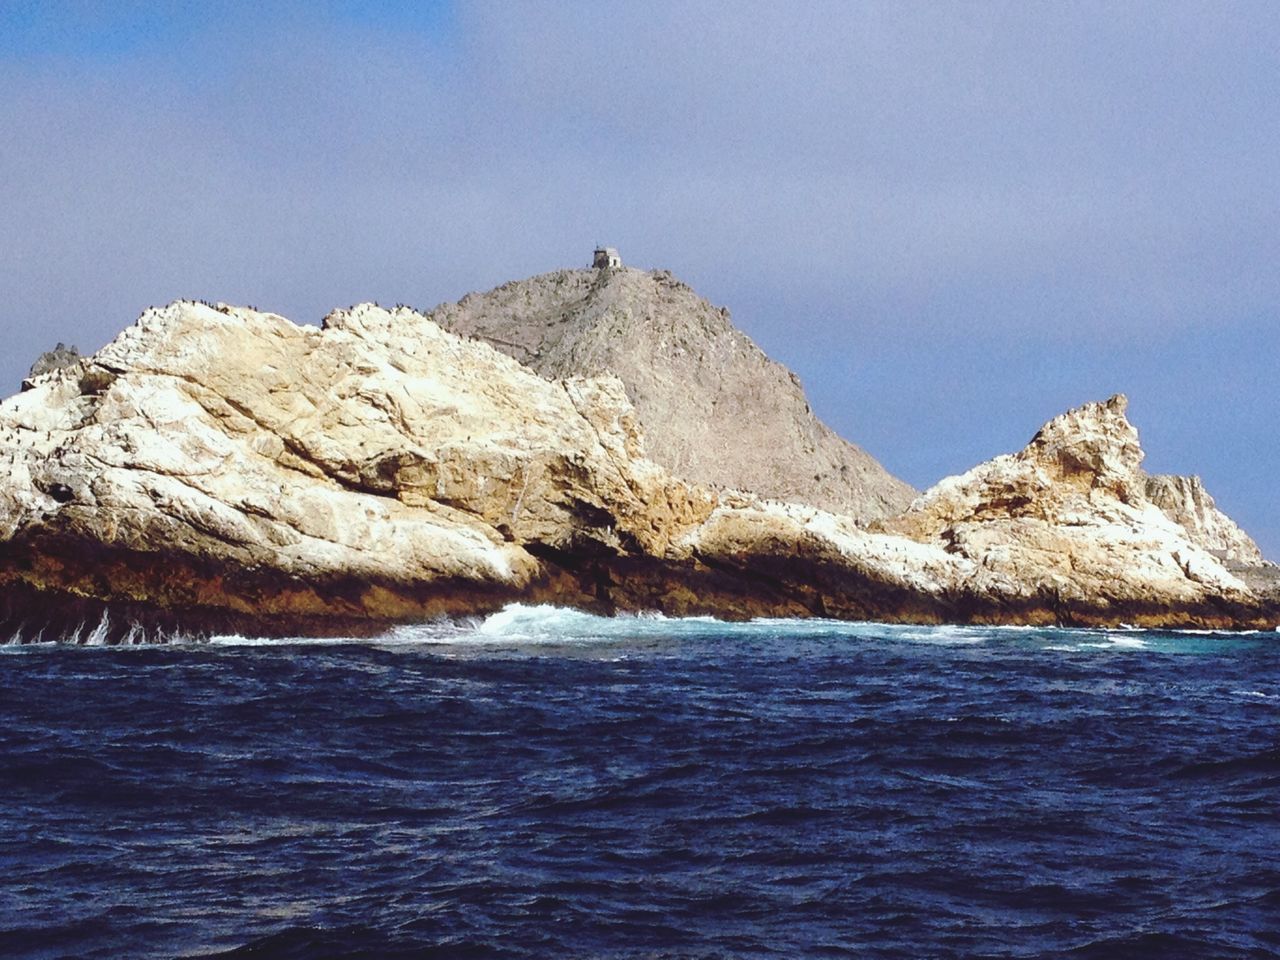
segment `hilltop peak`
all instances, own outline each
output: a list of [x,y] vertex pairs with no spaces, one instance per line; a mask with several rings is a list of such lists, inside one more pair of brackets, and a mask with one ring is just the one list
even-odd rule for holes
[[733,323],[728,310],[711,304],[668,271],[614,265],[560,270],[509,283],[434,309],[429,318],[453,332],[483,340],[550,379],[613,374],[623,382],[645,435],[648,456],[675,475],[699,482],[807,504],[868,520],[893,515],[908,506],[916,491],[892,476],[866,452],[839,437],[813,414],[796,375],[769,357]]

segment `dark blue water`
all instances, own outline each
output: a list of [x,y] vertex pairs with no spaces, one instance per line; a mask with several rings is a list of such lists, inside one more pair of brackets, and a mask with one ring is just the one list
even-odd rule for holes
[[477,629],[436,627],[404,632],[383,643],[197,645],[137,648],[3,647],[0,662],[0,955],[16,957],[1078,957],[1083,958],[1280,956],[1280,637],[809,625],[616,620],[527,610],[498,617]]

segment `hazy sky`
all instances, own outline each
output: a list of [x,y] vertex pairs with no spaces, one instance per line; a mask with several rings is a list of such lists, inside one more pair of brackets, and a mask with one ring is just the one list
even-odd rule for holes
[[55,3],[0,2],[0,383],[13,390],[34,356],[59,340],[96,350],[148,306],[184,296],[256,305],[305,322],[362,299],[427,307],[522,276],[586,263],[597,241],[618,246],[629,265],[671,268],[803,378],[817,412],[917,487],[1024,444],[1043,421],[1072,405],[1126,391],[1154,471],[1201,473],[1220,503],[1278,559],[1280,291],[1280,3],[1194,3],[620,2]]

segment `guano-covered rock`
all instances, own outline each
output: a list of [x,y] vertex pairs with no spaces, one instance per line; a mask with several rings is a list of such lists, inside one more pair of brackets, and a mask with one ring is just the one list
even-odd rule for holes
[[644,610],[724,616],[818,616],[896,621],[1271,627],[1278,623],[1276,597],[1256,581],[1237,576],[1192,532],[1149,499],[1137,440],[1121,398],[1080,408],[1050,422],[1026,448],[934,486],[901,515],[868,530],[853,517],[676,479],[644,456],[645,440],[622,383],[612,376],[545,379],[485,343],[456,336],[420,314],[365,305],[331,314],[322,330],[249,309],[180,302],[147,313],[98,354],[43,376],[0,408],[0,638],[71,637],[109,641],[175,633],[364,634],[433,616],[487,613],[513,600],[552,603],[597,611]]

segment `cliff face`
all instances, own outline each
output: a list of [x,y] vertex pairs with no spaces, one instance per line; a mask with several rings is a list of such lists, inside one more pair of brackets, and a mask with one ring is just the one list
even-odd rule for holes
[[1175,522],[1182,526],[1192,540],[1221,559],[1244,565],[1260,565],[1264,563],[1262,554],[1256,543],[1230,518],[1219,510],[1198,476],[1151,475],[1145,478],[1144,490],[1145,496]]
[[908,506],[916,491],[892,476],[867,453],[840,438],[813,415],[796,376],[768,357],[730,322],[728,312],[712,305],[667,273],[623,269],[567,270],[519,281],[434,309],[429,318],[455,333],[480,338],[546,377],[615,375],[623,382],[645,436],[648,455],[675,477],[815,506],[863,520],[893,515]]
[[904,514],[869,532],[847,516],[679,481],[643,456],[643,439],[621,382],[611,377],[546,380],[483,343],[454,336],[413,311],[362,306],[332,314],[321,331],[250,310],[182,302],[148,313],[99,354],[35,379],[31,388],[0,406],[0,637],[85,631],[100,639],[126,639],[146,630],[249,631],[261,634],[358,634],[441,614],[483,613],[515,599],[600,610],[660,610],[673,614],[830,616],[894,621],[1275,626],[1278,604],[1238,578],[1147,498],[1140,449],[1120,398],[1083,407],[1051,422],[1021,454],[998,458],[927,492]]

